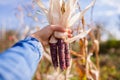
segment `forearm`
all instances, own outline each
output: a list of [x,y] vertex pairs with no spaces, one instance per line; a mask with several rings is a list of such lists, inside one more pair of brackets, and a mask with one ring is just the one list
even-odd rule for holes
[[33,76],[39,62],[42,56],[43,50],[42,46],[40,42],[34,38],[29,37],[24,40],[20,41],[17,43],[12,47],[6,51],[1,54],[0,55],[0,80],[2,77],[2,80],[31,80],[31,79]]

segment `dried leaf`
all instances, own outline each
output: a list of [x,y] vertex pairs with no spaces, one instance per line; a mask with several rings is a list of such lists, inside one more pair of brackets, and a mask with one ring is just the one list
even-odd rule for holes
[[79,12],[72,17],[73,18],[70,18],[67,26],[73,26],[74,25],[76,21],[80,20],[87,10],[91,8],[95,3],[96,0],[93,0],[83,11]]
[[79,75],[80,79],[83,79],[85,75],[86,71],[85,73],[85,67],[84,66],[79,64],[78,61],[75,61],[75,66],[77,67],[75,67],[77,71],[77,72]]
[[99,80],[99,71],[97,70],[91,69],[90,72],[90,74],[94,80]]
[[91,30],[92,29],[90,29],[86,31],[81,33],[76,36],[72,38],[67,39],[66,42],[71,43],[75,41],[76,40],[86,37]]
[[87,66],[86,70],[87,72],[87,76],[89,79],[98,80],[99,78],[99,71],[94,64],[90,59],[92,55],[92,53],[89,53],[88,57],[87,55]]
[[38,5],[47,16],[48,12],[48,11],[43,4],[41,0],[34,0],[36,1]]
[[81,55],[78,53],[72,50],[70,50],[70,53],[75,56],[82,58],[85,56]]

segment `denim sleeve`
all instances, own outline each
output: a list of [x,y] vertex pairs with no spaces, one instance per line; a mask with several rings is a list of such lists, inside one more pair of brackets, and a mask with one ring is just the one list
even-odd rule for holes
[[40,42],[36,39],[31,37],[28,37],[16,43],[15,45],[4,52],[0,54],[0,80],[32,80],[32,78],[36,70],[38,64],[42,56],[43,52],[43,48]]

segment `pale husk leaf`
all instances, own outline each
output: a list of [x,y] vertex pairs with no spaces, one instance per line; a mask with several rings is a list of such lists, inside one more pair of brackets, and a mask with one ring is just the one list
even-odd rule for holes
[[70,19],[69,20],[67,27],[68,26],[73,26],[74,25],[76,21],[80,20],[82,17],[83,15],[84,17],[85,12],[89,9],[94,5],[96,0],[93,0],[83,11],[79,12],[76,14]]
[[64,25],[63,26],[69,27],[71,26],[67,26],[68,22],[72,15],[75,11],[76,9],[76,5],[78,4],[76,4],[78,0],[68,0],[65,5],[65,12],[62,17],[62,21],[61,19],[62,22],[60,22]]
[[83,32],[72,38],[67,39],[66,42],[71,43],[75,41],[76,40],[86,37],[91,30],[91,29],[88,30]]
[[53,36],[52,36],[49,41],[49,43],[57,43],[57,39]]
[[61,10],[59,0],[50,0],[50,6],[48,14],[48,18],[49,24],[53,24],[57,25],[60,24],[61,12]]
[[43,4],[41,0],[36,0],[36,1],[38,5],[46,15],[47,17],[48,11]]

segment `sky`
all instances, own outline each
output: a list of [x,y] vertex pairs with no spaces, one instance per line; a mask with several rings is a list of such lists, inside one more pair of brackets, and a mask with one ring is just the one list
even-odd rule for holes
[[[39,22],[36,22],[30,18],[24,17],[26,16],[21,14],[23,13],[19,13],[19,12],[18,8],[21,7],[31,4],[34,4],[32,3],[33,1],[31,0],[0,0],[0,26],[3,26],[7,28],[8,29],[16,29],[18,27],[23,25],[19,25],[22,23],[22,24],[26,23],[28,25],[33,25],[31,26],[39,25]],[[96,0],[96,3],[94,7],[93,16],[93,21],[95,22],[102,23],[106,26],[104,28],[114,35],[116,38],[120,39],[120,35],[117,34],[120,34],[120,32],[116,23],[120,23],[120,19],[118,22],[118,16],[120,16],[120,0]],[[91,1],[92,0],[90,0],[80,0],[80,4],[81,4],[83,10]],[[90,19],[90,11],[86,14],[86,17],[89,21]],[[36,11],[33,9],[27,9],[28,11],[29,13],[29,11],[34,13]],[[18,14],[17,17],[22,16],[23,19],[20,19],[16,18],[16,14]],[[105,39],[107,38],[105,34],[102,38]],[[48,1],[46,0],[41,0],[45,3]],[[35,24],[32,24],[33,23]]]

